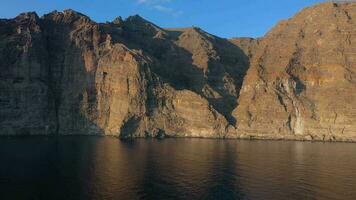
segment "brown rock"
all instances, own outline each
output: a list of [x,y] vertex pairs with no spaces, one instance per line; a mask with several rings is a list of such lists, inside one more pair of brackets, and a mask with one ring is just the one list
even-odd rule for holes
[[257,132],[272,135],[323,135],[336,134],[346,138],[354,137],[356,128],[355,120],[356,112],[356,90],[355,73],[356,69],[353,63],[356,58],[353,45],[356,40],[354,36],[353,22],[356,17],[355,4],[350,3],[341,4],[326,3],[305,9],[292,18],[281,22],[264,37],[259,42],[254,54],[240,94],[239,105],[234,112],[234,116],[238,119],[239,131],[251,133]]
[[34,13],[24,13],[13,19],[0,20],[0,135],[33,134],[98,134],[125,137],[163,137],[167,136],[260,139],[287,139],[336,141],[354,141],[356,137],[356,78],[355,57],[353,25],[356,14],[356,6],[352,3],[325,3],[305,9],[292,18],[281,22],[264,37],[259,39],[245,38],[223,39],[209,34],[198,28],[163,29],[139,16],[132,16],[123,21],[120,17],[109,23],[95,23],[87,17],[72,10],[50,13],[40,18]]
[[[233,120],[231,113],[235,106],[239,88],[242,83],[233,78],[243,76],[247,61],[239,58],[244,53],[236,54],[238,48],[227,41],[208,34],[196,28],[173,31],[164,30],[136,15],[125,20],[118,18],[112,23],[97,24],[85,16],[72,10],[66,10],[62,12],[52,12],[39,19],[35,13],[21,14],[18,18],[1,21],[0,27],[1,70],[0,89],[1,115],[0,122],[1,134],[11,135],[16,134],[101,134],[125,137],[135,137],[150,136],[154,137],[171,136],[223,137],[229,124],[226,118]],[[214,69],[217,73],[210,75]],[[235,66],[243,68],[235,70]],[[230,104],[225,106],[226,101]]]

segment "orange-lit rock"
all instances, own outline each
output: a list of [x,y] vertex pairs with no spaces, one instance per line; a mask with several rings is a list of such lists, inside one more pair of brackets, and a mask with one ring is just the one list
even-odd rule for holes
[[281,22],[259,41],[259,45],[254,50],[249,71],[245,77],[239,100],[239,105],[234,112],[234,116],[238,119],[238,132],[255,135],[259,133],[264,133],[264,137],[275,137],[280,138],[293,136],[325,140],[340,140],[353,139],[356,135],[356,123],[354,122],[356,114],[356,69],[354,61],[356,57],[356,51],[353,47],[356,40],[353,23],[356,18],[356,4],[352,3],[325,3],[306,8],[292,18]]
[[303,10],[292,18],[281,22],[261,39],[235,38],[228,40],[211,35],[196,27],[187,28],[163,29],[137,15],[123,20],[119,18],[107,23],[96,23],[80,13],[70,10],[49,13],[40,18],[34,13],[24,13],[13,19],[0,19],[0,135],[71,134],[110,135],[124,137],[161,137],[165,136],[188,137],[289,139],[312,140],[336,140],[347,141],[356,139],[356,57],[354,24],[356,17],[356,3],[323,3]]

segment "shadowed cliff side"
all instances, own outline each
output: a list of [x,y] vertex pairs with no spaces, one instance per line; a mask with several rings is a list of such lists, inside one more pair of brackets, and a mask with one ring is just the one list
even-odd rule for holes
[[[40,18],[34,13],[21,14],[17,19],[1,21],[2,60],[6,61],[3,65],[1,103],[1,119],[2,135],[27,134],[55,134],[59,135],[74,134],[100,134],[124,137],[153,137],[176,136],[212,137],[223,137],[232,130],[236,120],[232,117],[231,112],[236,106],[236,102],[248,62],[239,49],[226,40],[215,37],[195,28],[172,32],[160,28],[138,16],[130,17],[124,21],[119,18],[110,23],[98,24],[81,14],[72,10],[60,12],[55,11]],[[40,94],[34,93],[24,77],[27,73],[31,73],[35,76],[40,76],[33,86],[37,90],[43,87]],[[15,41],[22,41],[23,49],[17,49]],[[42,70],[33,71],[34,62]],[[19,65],[17,59],[25,57]],[[197,45],[188,46],[198,40]],[[27,112],[29,108],[36,112]],[[15,115],[13,110],[18,110]],[[25,29],[24,33],[19,31]]]
[[162,81],[171,85],[174,89],[179,90],[188,89],[208,99],[209,103],[228,120],[234,126],[236,121],[231,115],[232,111],[237,105],[237,100],[242,83],[243,78],[246,73],[249,63],[248,58],[240,48],[234,45],[227,40],[213,36],[197,28],[163,29],[145,20],[139,16],[133,16],[123,21],[119,19],[110,24],[101,24],[102,31],[110,35],[113,41],[122,43],[132,49],[139,49],[146,53],[152,60],[151,70],[160,77]]
[[40,24],[40,20],[35,13],[27,13],[10,20],[0,20],[0,91],[0,135],[18,135],[49,134],[54,133],[56,128],[54,111],[50,109],[53,103],[48,98],[50,91],[48,82],[47,51],[43,33]]

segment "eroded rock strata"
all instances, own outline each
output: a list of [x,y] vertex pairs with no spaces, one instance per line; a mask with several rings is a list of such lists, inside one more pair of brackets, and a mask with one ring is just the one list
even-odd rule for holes
[[198,28],[163,29],[139,16],[133,16],[124,20],[119,17],[112,22],[96,23],[86,16],[71,10],[49,13],[40,18],[34,13],[24,13],[13,19],[0,19],[0,135],[60,135],[73,134],[110,135],[122,137],[162,137],[167,136],[186,137],[238,138],[292,139],[309,140],[332,140],[347,141],[356,140],[356,57],[354,24],[356,20],[356,3],[323,3],[303,10],[292,18],[281,22],[262,38],[236,38],[228,40],[211,35]]

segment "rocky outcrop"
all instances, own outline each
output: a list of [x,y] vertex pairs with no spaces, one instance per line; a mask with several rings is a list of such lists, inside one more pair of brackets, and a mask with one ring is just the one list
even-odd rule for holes
[[0,119],[1,135],[33,135],[37,134],[60,135],[73,134],[110,135],[124,137],[161,137],[165,136],[224,137],[229,129],[233,129],[235,121],[231,114],[236,105],[238,92],[242,84],[242,78],[247,69],[247,60],[241,50],[226,40],[208,34],[196,28],[190,28],[179,30],[165,30],[135,15],[124,20],[117,18],[112,23],[99,24],[92,21],[87,17],[72,10],[66,10],[62,12],[52,12],[40,18],[34,13],[21,14],[16,19],[1,20],[1,67],[0,92],[1,112]]
[[356,123],[354,122],[356,114],[356,98],[355,94],[356,88],[355,75],[356,69],[354,63],[356,52],[354,46],[355,41],[353,25],[356,18],[356,4],[350,3],[325,3],[305,9],[292,18],[281,22],[259,41],[258,47],[253,50],[253,57],[240,94],[239,103],[233,114],[238,121],[240,133],[249,135],[258,133],[266,136],[282,138],[292,135],[296,137],[321,140],[342,140],[353,139],[356,135]]
[[245,38],[222,39],[195,27],[187,28],[164,29],[136,15],[123,20],[119,17],[109,23],[96,23],[86,16],[71,10],[49,13],[40,18],[34,13],[24,13],[13,19],[0,20],[0,135],[33,135],[37,134],[56,135],[76,134],[95,135],[110,135],[122,137],[162,137],[167,136],[186,137],[236,138],[296,139],[305,140],[333,140],[348,141],[356,139],[356,94],[353,40],[353,24],[356,17],[356,6],[352,3],[324,3],[304,10],[292,18],[281,22],[264,37],[259,39]]

